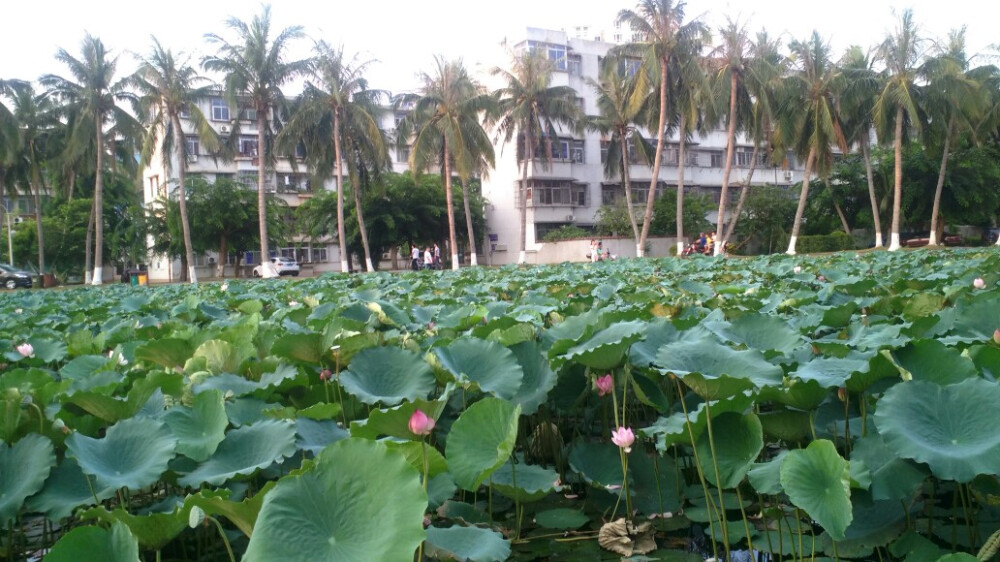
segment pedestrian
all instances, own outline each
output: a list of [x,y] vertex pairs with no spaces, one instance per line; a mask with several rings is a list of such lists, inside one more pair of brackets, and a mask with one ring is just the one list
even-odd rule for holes
[[431,269],[433,266],[433,255],[432,248],[429,246],[424,249],[424,267],[427,269]]
[[411,243],[411,268],[415,271],[420,269],[420,250],[418,246]]
[[433,247],[433,263],[436,269],[441,269],[442,264],[441,261],[440,248],[436,242]]

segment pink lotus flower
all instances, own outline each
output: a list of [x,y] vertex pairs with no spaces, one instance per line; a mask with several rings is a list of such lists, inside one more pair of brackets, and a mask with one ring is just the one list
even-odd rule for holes
[[986,284],[983,278],[979,277],[977,277],[973,282],[973,287],[980,290],[984,288],[985,290]]
[[602,397],[612,392],[613,382],[612,377],[609,373],[603,376],[596,378],[594,385],[600,397]]
[[993,335],[993,340],[996,344],[1000,345],[1000,329],[996,329]]
[[433,418],[427,416],[425,413],[418,409],[411,416],[408,423],[409,430],[416,435],[429,435],[435,426],[435,422]]
[[324,369],[320,372],[319,377],[321,381],[327,381],[331,379],[332,377],[332,372],[328,369]]
[[628,454],[631,450],[631,446],[635,440],[635,436],[631,428],[625,427],[620,427],[617,429],[612,431],[612,442],[617,446],[623,449]]
[[22,356],[26,358],[34,356],[34,349],[31,343],[24,343],[17,346],[16,349]]
[[802,269],[801,266],[795,266],[793,269],[793,273],[797,274],[801,273]]

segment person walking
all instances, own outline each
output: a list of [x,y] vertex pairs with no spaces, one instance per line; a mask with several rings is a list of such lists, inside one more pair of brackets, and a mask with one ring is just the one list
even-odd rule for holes
[[415,271],[420,269],[420,250],[418,246],[414,244],[411,244],[411,268]]
[[424,269],[433,269],[433,255],[432,248],[429,246],[425,248],[423,257],[424,259]]
[[433,247],[433,264],[436,270],[442,268],[440,249],[436,242]]

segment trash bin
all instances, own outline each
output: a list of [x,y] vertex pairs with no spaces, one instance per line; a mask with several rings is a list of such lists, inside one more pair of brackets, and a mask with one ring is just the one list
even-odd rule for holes
[[130,270],[130,284],[133,286],[144,286],[148,285],[148,275],[146,271],[138,270]]

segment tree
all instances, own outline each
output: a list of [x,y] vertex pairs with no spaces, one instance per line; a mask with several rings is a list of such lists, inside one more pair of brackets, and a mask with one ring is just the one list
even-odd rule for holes
[[[73,155],[92,150],[95,157],[94,208],[95,219],[94,262],[92,284],[101,285],[103,274],[104,222],[101,213],[103,207],[103,185],[104,159],[108,150],[106,134],[114,141],[117,136],[134,139],[138,137],[139,126],[137,121],[117,103],[126,101],[134,103],[135,99],[126,89],[127,80],[115,80],[118,57],[111,58],[100,39],[86,34],[81,46],[81,58],[76,58],[63,49],[59,49],[55,57],[69,68],[71,79],[51,74],[41,77],[41,83],[49,89],[50,93],[67,106],[64,110],[71,114],[72,127],[67,151],[71,161]],[[111,146],[112,157],[115,148]]]
[[918,65],[923,55],[924,42],[913,19],[912,11],[908,9],[903,11],[896,29],[885,38],[878,49],[879,58],[884,62],[886,78],[874,104],[873,110],[874,122],[881,139],[891,136],[894,149],[894,162],[893,207],[889,251],[895,251],[901,247],[899,236],[901,219],[903,142],[908,128],[920,131],[920,93],[917,83]]
[[548,164],[552,159],[552,142],[558,135],[557,127],[578,128],[584,116],[576,101],[576,90],[567,86],[551,86],[554,65],[543,53],[527,50],[514,57],[511,71],[494,67],[491,74],[501,77],[506,84],[493,93],[497,103],[496,118],[497,135],[508,143],[517,138],[517,159],[522,169],[522,179],[519,186],[520,216],[520,247],[518,263],[523,264],[526,260],[527,204],[528,172],[538,155],[537,150],[541,142],[545,145],[544,160]]
[[[265,192],[265,171],[274,167],[274,154],[271,147],[275,131],[280,125],[280,113],[287,105],[281,86],[309,71],[309,60],[285,60],[290,43],[304,34],[300,25],[283,29],[276,36],[272,36],[270,6],[264,6],[261,13],[248,23],[234,17],[227,20],[226,25],[236,36],[235,42],[230,42],[216,34],[205,35],[209,42],[218,45],[218,54],[203,59],[203,67],[210,72],[218,72],[224,75],[224,91],[229,104],[237,108],[238,114],[251,110],[256,117],[258,166],[258,217],[261,263],[268,261],[268,222]],[[239,119],[232,126],[231,143],[239,139]]]
[[171,147],[177,164],[177,196],[189,281],[193,284],[197,283],[186,196],[187,142],[180,118],[181,113],[187,114],[194,127],[194,133],[207,148],[214,152],[220,148],[218,137],[203,115],[197,102],[210,96],[211,90],[206,78],[199,76],[196,70],[185,61],[175,57],[172,51],[163,48],[157,39],[153,36],[153,47],[148,56],[140,58],[140,67],[132,78],[132,83],[139,91],[141,114],[146,120],[147,126],[141,154],[142,163],[148,166],[156,150],[160,152],[165,170],[171,170]]
[[833,165],[833,146],[839,146],[842,152],[846,152],[846,139],[843,133],[836,107],[835,95],[841,75],[830,59],[829,47],[815,31],[807,41],[794,40],[789,46],[795,63],[795,72],[786,79],[785,97],[779,116],[780,133],[800,158],[805,157],[805,168],[799,200],[786,253],[794,256],[796,242],[807,200],[810,180],[814,170],[820,177],[827,178]]
[[369,89],[364,73],[372,61],[359,61],[357,56],[347,59],[343,48],[334,49],[324,42],[315,44],[315,54],[309,78],[300,101],[279,138],[279,146],[290,152],[300,140],[304,143],[310,164],[318,178],[326,178],[335,172],[337,185],[337,236],[340,249],[342,273],[348,271],[346,239],[344,228],[344,184],[343,164],[347,165],[356,202],[355,206],[364,252],[366,267],[370,272],[373,268],[362,208],[360,204],[362,172],[380,172],[390,166],[387,144],[376,120],[379,101],[387,95],[383,91]]
[[637,249],[641,258],[651,222],[658,183],[668,115],[668,72],[678,44],[688,38],[708,35],[705,26],[696,20],[684,23],[685,2],[669,0],[640,0],[635,10],[620,10],[617,19],[618,24],[626,24],[642,38],[641,42],[624,46],[623,52],[627,55],[641,59],[644,71],[637,92],[646,92],[648,86],[656,85],[659,89],[658,123],[656,129],[657,139],[650,184],[644,215],[643,224]]
[[445,200],[449,225],[449,243],[453,269],[459,269],[458,251],[454,219],[452,187],[452,174],[457,175],[463,187],[467,228],[473,265],[477,265],[471,212],[466,184],[474,174],[494,165],[495,157],[491,141],[483,126],[483,120],[494,111],[494,98],[485,93],[482,87],[470,77],[461,60],[449,61],[438,55],[433,74],[421,74],[422,86],[418,97],[406,96],[400,101],[415,101],[414,110],[402,124],[400,132],[401,140],[413,136],[409,162],[411,169],[418,172],[433,164],[439,165],[444,178]]

